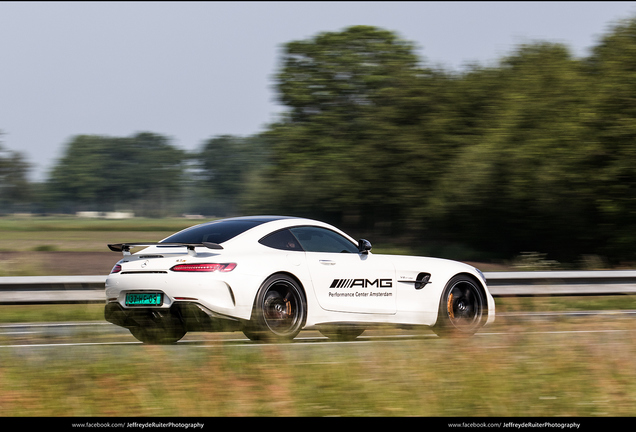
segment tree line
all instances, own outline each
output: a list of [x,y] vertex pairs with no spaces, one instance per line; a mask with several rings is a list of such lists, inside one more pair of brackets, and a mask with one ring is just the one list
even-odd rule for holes
[[520,45],[493,65],[471,65],[459,72],[428,65],[416,53],[416,46],[393,32],[371,26],[356,26],[284,44],[275,83],[279,101],[288,109],[279,119],[251,137],[217,136],[207,139],[195,153],[175,148],[166,137],[146,131],[129,137],[75,136],[67,143],[64,154],[43,184],[30,184],[25,180],[28,164],[17,152],[0,152],[0,177],[3,209],[28,208],[44,212],[131,209],[138,215],[157,216],[192,213],[220,216],[265,213],[288,214],[325,219],[347,229],[430,251],[434,246],[455,245],[495,258],[509,257],[524,251],[542,251],[559,260],[574,261],[584,254],[595,254],[614,261],[636,260],[636,18],[616,22],[584,58],[576,58],[564,44],[541,41]]

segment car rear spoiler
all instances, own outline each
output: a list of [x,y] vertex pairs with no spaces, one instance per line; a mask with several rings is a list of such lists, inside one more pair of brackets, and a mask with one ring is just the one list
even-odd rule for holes
[[130,249],[134,247],[164,246],[169,247],[187,247],[189,256],[190,255],[196,256],[195,247],[204,247],[215,250],[220,250],[224,248],[216,243],[207,242],[197,243],[185,243],[164,242],[160,243],[128,243],[108,244],[109,249],[116,252],[123,252],[124,255],[130,255]]

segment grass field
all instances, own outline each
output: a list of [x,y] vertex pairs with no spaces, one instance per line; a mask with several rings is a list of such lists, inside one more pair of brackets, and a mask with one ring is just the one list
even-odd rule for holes
[[27,216],[23,217],[11,216],[0,217],[0,232],[9,232],[13,231],[30,232],[88,231],[86,232],[109,231],[168,231],[172,232],[202,222],[197,220],[182,218],[164,218],[160,219],[146,218],[114,219],[88,218],[81,218],[69,215],[70,216]]
[[173,346],[147,346],[141,345],[4,348],[0,352],[0,416],[290,416],[408,416],[459,417],[488,416],[557,417],[561,416],[604,417],[636,415],[636,336],[633,319],[601,323],[591,321],[536,323],[530,327],[512,323],[493,328],[490,333],[466,339],[441,339],[430,337],[356,342],[270,345],[266,344],[181,344]]
[[127,241],[157,241],[179,230],[195,225],[197,221],[182,218],[166,219],[153,219],[139,218],[116,220],[94,219],[85,219],[73,217],[38,217],[34,216],[21,218],[13,217],[0,217],[0,251],[58,251],[101,252],[106,250],[106,244]]

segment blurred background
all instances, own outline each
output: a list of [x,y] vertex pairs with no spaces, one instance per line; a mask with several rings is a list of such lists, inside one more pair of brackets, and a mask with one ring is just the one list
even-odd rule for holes
[[[331,222],[356,235],[365,235],[377,243],[398,244],[416,252],[467,260],[494,261],[527,255],[574,265],[590,260],[610,266],[628,266],[636,260],[636,137],[636,13],[610,22],[585,55],[575,54],[567,43],[528,39],[487,64],[472,63],[456,69],[433,64],[420,54],[419,45],[395,31],[372,25],[348,25],[334,31],[318,31],[307,37],[279,44],[276,67],[269,79],[278,105],[283,108],[275,119],[250,135],[216,134],[213,127],[196,148],[185,148],[166,133],[149,130],[124,134],[84,133],[84,123],[60,145],[59,158],[50,160],[50,170],[34,179],[30,154],[13,145],[12,132],[0,122],[0,206],[2,214],[99,216],[107,213],[138,217],[161,218],[189,215],[208,218],[252,214],[281,214],[313,217]],[[40,17],[47,11],[74,11],[70,4],[5,4],[5,12]],[[117,39],[116,20],[111,28],[97,31]],[[159,14],[164,5],[149,3],[145,11]],[[101,51],[99,45],[83,54],[90,58]],[[79,9],[110,7],[80,3]],[[503,3],[501,9],[514,10],[515,3]],[[53,116],[56,105],[44,100]],[[33,116],[32,127],[37,130],[39,119]],[[487,2],[477,5],[486,9],[494,6]],[[183,13],[196,6],[187,3]]]

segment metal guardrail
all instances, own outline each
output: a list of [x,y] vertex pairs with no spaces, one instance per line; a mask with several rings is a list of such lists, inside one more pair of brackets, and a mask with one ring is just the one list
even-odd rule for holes
[[[490,291],[494,297],[528,296],[564,296],[617,295],[636,294],[636,271],[628,270],[624,271],[558,271],[536,272],[489,272],[485,273]],[[105,303],[104,284],[107,276],[33,276],[31,277],[0,277],[0,304]]]
[[494,297],[525,296],[564,296],[617,295],[636,294],[636,271],[628,270],[620,271],[558,271],[514,272],[495,272],[485,273],[490,291]]
[[0,277],[0,304],[53,304],[92,303],[105,303],[105,295],[104,286],[107,276],[28,276],[26,277]]

